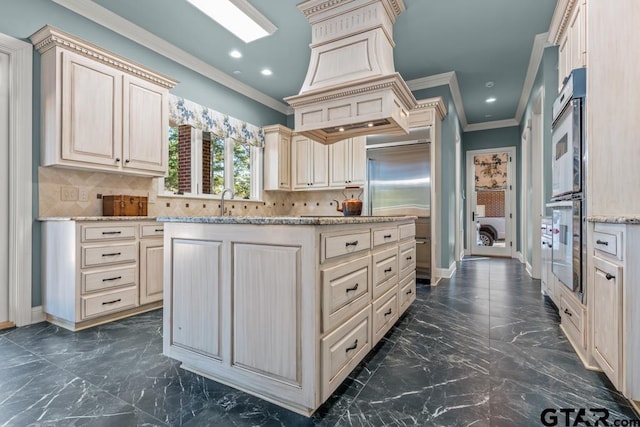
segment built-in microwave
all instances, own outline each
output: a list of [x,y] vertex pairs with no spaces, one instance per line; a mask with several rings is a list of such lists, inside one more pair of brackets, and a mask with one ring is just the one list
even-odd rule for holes
[[583,113],[585,105],[586,77],[585,68],[573,70],[561,92],[553,104],[552,143],[552,198],[559,199],[575,193],[582,193],[583,171],[584,141]]

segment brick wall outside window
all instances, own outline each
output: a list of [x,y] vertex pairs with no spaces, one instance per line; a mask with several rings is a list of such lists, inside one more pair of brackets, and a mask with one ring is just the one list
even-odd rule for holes
[[191,193],[191,135],[193,128],[188,125],[180,125],[178,129],[178,193]]
[[485,217],[505,217],[505,191],[479,191],[477,194],[477,205],[485,205]]
[[202,143],[202,179],[203,185],[202,193],[207,194],[211,194],[211,132],[203,132]]

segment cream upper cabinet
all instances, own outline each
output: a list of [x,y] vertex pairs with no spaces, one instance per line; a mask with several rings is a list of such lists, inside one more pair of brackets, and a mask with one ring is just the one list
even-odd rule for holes
[[328,187],[328,162],[329,158],[328,151],[328,146],[319,143],[303,136],[295,136],[292,141],[291,153],[292,163],[292,181],[294,190],[301,190],[320,189]]
[[[122,74],[117,70],[72,52],[62,51],[59,55],[62,61],[61,82],[61,105],[62,109],[61,126],[61,160],[83,162],[115,169],[119,167],[118,163],[121,157],[122,139]],[[48,67],[48,62],[43,62],[43,66]],[[50,136],[45,133],[45,140]],[[55,144],[55,140],[47,143]],[[43,76],[47,79],[51,76]]]
[[265,136],[264,161],[264,190],[291,190],[291,130],[281,125],[266,126],[263,129]]
[[57,166],[149,176],[162,176],[166,173],[168,152],[168,107],[167,98],[168,92],[177,82],[51,27],[46,26],[30,37],[41,56],[42,140],[41,165],[46,166]]
[[366,141],[366,137],[356,137],[340,141],[329,146],[329,187],[341,187],[353,185],[364,185],[365,181],[366,167],[366,150],[365,145]]
[[554,42],[559,46],[558,81],[559,88],[562,88],[564,81],[573,69],[584,67],[586,66],[586,15],[587,9],[586,0],[579,0],[571,4],[573,6],[563,12],[562,21]]
[[125,75],[123,89],[124,96],[123,111],[123,142],[122,167],[126,170],[137,170],[149,172],[158,172],[161,176],[166,172],[168,157],[168,104],[166,99],[167,91],[142,79],[131,76]]

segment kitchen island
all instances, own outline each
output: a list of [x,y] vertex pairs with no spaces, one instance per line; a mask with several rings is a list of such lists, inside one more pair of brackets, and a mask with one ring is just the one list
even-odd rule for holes
[[183,368],[250,393],[307,416],[317,409],[394,324],[415,298],[415,217],[158,217],[164,223],[164,316],[163,353],[181,362]]

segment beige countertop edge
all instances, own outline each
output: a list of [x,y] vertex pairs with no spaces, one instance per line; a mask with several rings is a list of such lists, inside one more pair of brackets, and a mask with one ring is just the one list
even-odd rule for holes
[[134,221],[156,221],[156,217],[148,216],[58,216],[54,217],[38,217],[37,220],[40,221]]
[[167,217],[159,216],[156,221],[165,222],[198,223],[225,224],[243,224],[266,225],[322,225],[355,224],[378,223],[413,220],[417,220],[416,216],[396,216],[390,217],[382,216],[378,217],[360,216],[350,216],[346,217],[334,216],[319,216],[285,217],[280,216],[268,217],[171,217]]
[[591,216],[587,216],[587,221],[594,223],[602,223],[625,224],[640,224],[640,217],[639,213],[634,215],[613,215]]

